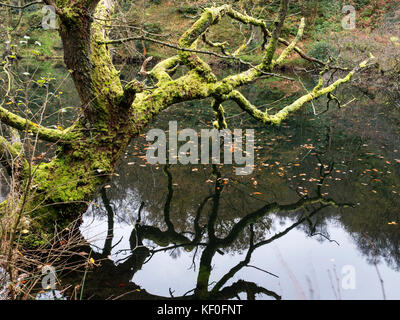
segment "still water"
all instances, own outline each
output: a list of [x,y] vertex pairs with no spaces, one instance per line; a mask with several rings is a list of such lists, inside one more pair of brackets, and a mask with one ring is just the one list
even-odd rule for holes
[[[234,105],[225,103],[229,129],[255,129],[255,168],[250,176],[236,176],[234,165],[149,165],[146,160],[146,132],[154,127],[167,131],[170,119],[178,122],[178,131],[188,127],[197,131],[212,128],[213,113],[210,100],[175,105],[159,115],[141,135],[133,140],[117,167],[115,176],[105,185],[84,216],[80,230],[91,247],[91,254],[98,267],[87,273],[70,274],[62,279],[65,285],[85,284],[80,291],[85,299],[168,299],[172,298],[247,299],[400,299],[400,183],[400,110],[393,94],[382,92],[374,98],[348,86],[336,94],[343,103],[353,102],[340,111],[332,102],[326,113],[326,100],[321,99],[294,115],[278,128],[266,127],[254,121]],[[300,93],[288,82],[282,86],[266,78],[243,89],[246,96],[261,109],[280,107],[294,100]],[[6,195],[5,184],[0,187],[0,200]],[[307,79],[306,86],[311,88],[315,80]]]
[[[326,110],[326,101],[322,100],[291,118],[279,128],[267,128],[255,122],[234,105],[226,104],[229,128],[255,129],[255,169],[250,176],[236,176],[232,165],[149,165],[145,157],[149,143],[145,138],[146,131],[132,142],[116,170],[117,175],[106,185],[85,215],[80,231],[90,243],[96,261],[102,259],[101,266],[86,276],[85,298],[162,299],[171,298],[264,299],[400,299],[400,224],[400,177],[399,110],[393,100],[383,95],[372,99],[353,89],[347,88],[337,94],[345,102],[358,99],[339,111],[332,103],[329,111],[320,115],[314,114]],[[189,128],[198,130],[211,127],[212,112],[209,101],[173,106],[158,117],[147,129],[158,128],[167,131],[170,119],[178,120],[178,129]],[[247,95],[257,105],[268,105],[278,98],[282,104],[293,100],[297,93],[286,94],[266,89],[268,84],[262,81],[245,89]]]

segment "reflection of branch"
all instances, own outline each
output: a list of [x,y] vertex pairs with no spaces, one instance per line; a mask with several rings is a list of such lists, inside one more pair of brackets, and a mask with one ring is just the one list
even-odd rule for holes
[[249,264],[251,258],[251,254],[252,254],[255,248],[254,247],[254,234],[253,225],[251,225],[250,228],[250,235],[249,248],[247,253],[245,259],[229,270],[229,272],[224,275],[217,283],[213,288],[211,293],[214,294],[219,291],[226,282],[230,279],[240,270],[245,266]]
[[337,240],[331,239],[326,235],[323,234],[319,232],[314,232],[309,235],[312,237],[316,235],[318,235],[324,238],[330,242],[334,242],[335,243],[339,246],[341,245],[336,241]]
[[209,196],[207,196],[201,203],[197,211],[196,216],[194,220],[195,238],[194,236],[193,243],[200,241],[203,233],[203,228],[200,227],[199,222],[201,216],[202,210],[203,212],[204,207],[208,201],[209,200],[214,196],[211,195]]
[[[164,171],[168,179],[168,193],[164,208],[164,219],[169,229],[163,233],[158,227],[137,224],[135,229],[132,233],[130,241],[132,250],[131,255],[123,262],[115,266],[112,262],[101,267],[99,273],[103,274],[102,278],[106,277],[113,282],[127,283],[133,276],[155,253],[170,251],[181,247],[190,248],[197,248],[204,247],[200,260],[196,287],[181,297],[159,297],[140,290],[142,297],[152,298],[173,299],[226,299],[237,298],[240,293],[246,293],[248,299],[255,299],[256,294],[264,294],[277,299],[282,298],[274,292],[259,286],[255,283],[240,280],[229,286],[224,286],[237,272],[245,267],[251,267],[277,277],[277,276],[265,270],[249,264],[252,254],[256,249],[281,237],[327,206],[322,204],[318,209],[297,221],[290,227],[266,240],[254,244],[254,236],[253,223],[270,212],[268,209],[275,211],[287,209],[298,210],[311,202],[319,202],[324,200],[318,199],[302,199],[293,205],[280,206],[276,204],[269,205],[253,212],[240,220],[224,240],[215,236],[215,225],[217,221],[220,206],[219,204],[224,186],[222,182],[221,174],[215,165],[213,170],[216,180],[213,194],[204,198],[197,211],[194,221],[195,236],[192,241],[176,231],[170,218],[170,212],[173,199],[173,180],[171,172],[165,166]],[[245,259],[235,266],[217,282],[209,282],[212,269],[211,265],[213,257],[218,250],[231,244],[248,225],[250,229],[249,247]],[[207,220],[208,239],[207,243],[201,242],[203,230],[199,223],[201,215],[209,199],[212,200],[211,211]],[[151,239],[165,247],[154,250],[150,250],[142,245],[143,238]],[[96,280],[90,276],[90,281],[96,285],[100,283],[101,279]],[[127,293],[121,297],[134,297],[135,292]],[[172,246],[166,246],[171,242],[176,243]],[[124,290],[131,290],[133,287],[128,287]],[[136,243],[132,242],[136,235]],[[103,200],[106,206],[107,201]],[[143,209],[143,205],[139,211]]]
[[[253,268],[278,278],[277,275],[253,265],[250,265],[251,257],[255,250],[260,247],[268,244],[284,236],[290,231],[307,221],[319,212],[330,205],[337,206],[346,206],[329,199],[324,199],[321,195],[321,189],[317,190],[318,195],[311,198],[302,197],[295,203],[287,205],[281,205],[277,203],[270,203],[255,211],[242,217],[239,222],[235,223],[224,239],[217,236],[217,224],[221,198],[224,186],[221,174],[215,164],[212,169],[216,180],[213,193],[202,200],[197,210],[193,223],[194,233],[192,240],[184,235],[185,232],[177,232],[171,219],[172,205],[174,199],[173,176],[167,165],[162,169],[167,178],[167,195],[163,210],[163,218],[167,227],[167,231],[162,231],[157,227],[150,225],[141,225],[140,213],[136,226],[131,235],[131,254],[123,263],[119,264],[112,274],[125,273],[123,279],[131,278],[136,271],[141,269],[156,253],[170,251],[183,247],[187,249],[197,248],[193,258],[194,260],[198,250],[203,247],[199,264],[196,287],[181,297],[158,297],[165,299],[228,299],[236,297],[241,293],[247,294],[247,299],[255,299],[256,294],[265,294],[276,299],[282,298],[277,294],[252,282],[240,280],[229,286],[225,286],[241,269],[248,267]],[[249,246],[245,258],[234,266],[214,284],[210,280],[212,269],[212,261],[216,253],[221,249],[232,245],[246,228],[249,228]],[[299,219],[287,228],[267,239],[255,243],[255,233],[252,225],[270,213],[306,210],[311,204],[321,204],[311,212],[303,213]],[[207,206],[208,201],[212,201],[207,219],[207,223],[205,227],[200,226],[200,219],[204,210]],[[142,245],[142,239],[150,239],[162,247],[150,250]],[[320,174],[322,181],[333,170],[333,165],[329,166],[322,166]],[[202,241],[204,228],[207,228],[208,241]],[[155,298],[156,296],[142,292],[144,296]],[[134,236],[136,236],[136,243],[132,242]],[[143,204],[139,211],[143,209]]]
[[252,213],[247,215],[240,220],[231,230],[229,234],[225,238],[217,240],[221,246],[227,246],[233,243],[237,237],[240,232],[248,225],[257,221],[266,215],[270,213],[285,212],[292,212],[297,211],[306,207],[307,205],[319,203],[325,205],[330,205],[338,207],[341,206],[350,206],[347,204],[338,204],[333,200],[329,199],[325,199],[321,197],[315,197],[311,198],[302,198],[297,202],[293,204],[285,205],[279,205],[278,203],[274,203],[268,204]]
[[253,266],[249,266],[248,264],[250,261],[251,256],[255,249],[270,243],[285,235],[290,231],[306,221],[306,219],[311,217],[323,209],[326,206],[322,206],[310,214],[306,217],[301,218],[295,223],[290,226],[283,231],[274,235],[270,238],[263,241],[261,241],[256,244],[253,243],[254,239],[254,233],[251,224],[250,235],[250,242],[249,249],[244,260],[239,263],[234,267],[225,275],[221,279],[216,285],[211,292],[216,292],[231,278],[242,268],[246,266],[249,267],[253,267],[257,269],[277,277],[277,276],[267,271]]
[[380,282],[382,291],[383,299],[386,300],[385,288],[384,287],[384,282],[379,271],[377,264],[375,252],[375,247],[371,239],[367,234],[363,233],[362,234],[367,240],[372,250],[373,262],[374,265]]
[[168,192],[166,201],[164,207],[164,220],[167,226],[168,230],[168,231],[175,232],[173,223],[171,222],[170,217],[170,210],[173,196],[174,192],[173,187],[173,183],[172,176],[169,170],[169,165],[165,165],[163,169],[163,171],[167,177],[168,181]]
[[114,237],[114,213],[109,200],[107,196],[105,188],[101,188],[101,197],[103,201],[104,206],[107,212],[108,227],[107,231],[107,235],[102,253],[103,257],[107,257],[111,254],[113,237]]
[[[176,248],[182,247],[189,248],[189,246],[194,241],[192,241],[182,233],[176,232],[174,225],[171,220],[170,215],[172,201],[174,193],[173,186],[173,180],[172,175],[169,170],[169,165],[165,165],[163,169],[164,174],[167,176],[168,181],[167,190],[168,188],[167,198],[164,205],[164,221],[167,226],[167,231],[161,231],[160,228],[148,225],[141,225],[139,219],[133,232],[136,232],[140,239],[144,239],[145,238],[151,240],[160,246],[168,248],[161,249],[157,250],[153,250],[150,258],[157,252],[164,251]],[[167,247],[171,242],[175,246]],[[197,236],[195,240],[200,240]]]
[[215,225],[218,214],[219,209],[220,197],[223,189],[223,185],[221,182],[221,174],[218,169],[217,171],[217,166],[213,164],[213,173],[216,177],[216,179],[213,198],[212,196],[213,202],[212,209],[208,219],[208,225],[207,223],[208,231],[208,236],[210,240],[210,242],[214,242],[217,239],[215,235]]
[[259,286],[255,283],[242,280],[240,280],[225,288],[224,288],[213,297],[215,299],[231,299],[235,297],[242,292],[247,292],[247,300],[254,300],[256,294],[264,294],[272,297],[277,300],[281,300],[281,296],[274,292]]
[[290,231],[303,223],[309,218],[313,216],[319,212],[324,208],[327,207],[322,205],[321,207],[315,210],[306,217],[304,217],[300,218],[297,222],[288,227],[284,230],[283,231],[276,234],[270,238],[259,242],[260,243],[255,244],[254,247],[257,248],[262,246],[266,244],[268,244],[285,235]]
[[277,278],[278,278],[280,277],[268,271],[258,267],[252,265],[248,265],[245,267],[255,268],[255,269],[263,272],[273,276]]

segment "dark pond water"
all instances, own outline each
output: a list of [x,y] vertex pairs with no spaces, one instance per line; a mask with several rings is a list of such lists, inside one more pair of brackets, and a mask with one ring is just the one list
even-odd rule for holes
[[[85,296],[101,298],[119,297],[135,299],[182,297],[210,297],[228,299],[400,299],[400,235],[399,231],[400,179],[399,110],[394,101],[384,96],[372,100],[355,89],[346,88],[338,94],[344,102],[357,98],[347,109],[337,110],[333,105],[328,113],[315,117],[312,106],[298,113],[279,128],[267,128],[255,122],[233,105],[226,104],[229,128],[251,128],[255,130],[255,168],[250,176],[236,176],[232,166],[192,165],[148,165],[145,158],[148,143],[143,135],[134,140],[118,166],[117,174],[86,213],[81,229],[96,255],[108,259],[88,277]],[[168,121],[177,120],[179,129],[192,128],[198,131],[211,125],[212,114],[209,101],[174,106],[159,116],[149,128],[168,130]],[[272,85],[266,79],[245,89],[246,94],[257,105],[264,105],[281,98],[280,103],[291,101],[296,95],[284,94],[278,89],[266,89]],[[302,203],[301,198],[315,198],[319,195],[338,204]],[[327,101],[322,100],[313,105],[319,112],[324,110]]]
[[[233,104],[225,104],[229,128],[255,129],[255,164],[253,173],[246,176],[237,176],[233,165],[149,165],[145,157],[149,144],[145,137],[147,131],[153,128],[168,130],[169,120],[176,120],[179,128],[210,129],[213,116],[210,101],[193,102],[174,106],[159,115],[141,136],[133,140],[119,164],[115,176],[102,190],[85,215],[81,229],[83,236],[90,242],[96,262],[102,259],[101,266],[85,275],[84,298],[162,299],[171,297],[237,299],[400,299],[400,293],[400,210],[400,154],[399,133],[400,109],[392,95],[383,93],[373,99],[354,88],[346,87],[337,94],[344,103],[358,99],[339,111],[332,103],[329,112],[316,116],[313,109],[318,113],[326,110],[326,100],[321,100],[294,115],[279,128],[266,127],[254,121]],[[291,81],[279,86],[270,80],[262,80],[244,89],[245,94],[257,106],[278,108],[296,98]],[[71,282],[80,283],[84,275],[80,272]],[[304,200],[322,197],[325,203]],[[307,87],[312,85],[312,79],[304,79]]]

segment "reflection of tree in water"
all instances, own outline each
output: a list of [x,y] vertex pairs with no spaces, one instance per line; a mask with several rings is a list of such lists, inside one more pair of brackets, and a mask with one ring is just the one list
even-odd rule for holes
[[[267,234],[273,232],[272,220],[292,221],[292,225],[321,241],[331,241],[326,227],[333,222],[339,221],[356,242],[359,249],[371,262],[374,257],[372,253],[374,248],[376,256],[384,258],[396,270],[400,264],[400,236],[396,226],[387,224],[391,221],[398,221],[398,199],[392,193],[392,185],[398,185],[398,175],[388,174],[384,175],[385,183],[374,182],[379,177],[375,171],[370,171],[372,175],[368,179],[364,173],[367,168],[373,168],[382,173],[389,169],[396,173],[398,169],[395,165],[388,169],[364,152],[362,139],[333,134],[332,127],[327,127],[315,141],[313,150],[299,148],[300,142],[271,144],[263,132],[263,138],[269,143],[264,143],[257,154],[257,165],[279,161],[274,176],[269,166],[255,172],[251,177],[238,178],[232,175],[231,168],[212,168],[205,166],[173,166],[167,169],[146,166],[138,156],[143,153],[137,152],[134,166],[121,166],[118,171],[120,175],[106,192],[112,199],[113,210],[119,219],[131,223],[134,216],[137,224],[136,235],[141,244],[145,243],[149,257],[157,250],[168,251],[177,257],[184,248],[200,257],[200,271],[196,287],[189,297],[212,295],[217,296],[226,282],[221,279],[219,285],[215,284],[210,288],[208,284],[211,262],[215,254],[247,252],[250,257],[258,243],[268,242]],[[317,198],[323,194],[325,198],[332,198],[332,202],[359,204],[353,208],[338,208],[330,206],[305,204],[298,208],[298,200],[303,198],[305,188],[309,199]],[[380,197],[371,197],[371,189],[379,191]],[[292,136],[296,140],[296,135],[289,131],[282,141]],[[285,167],[285,177],[279,176],[280,167]],[[324,150],[318,160],[315,149]],[[139,222],[137,214],[140,210],[142,214]],[[366,237],[372,239],[373,249]],[[260,191],[261,195],[254,195],[254,191]],[[371,186],[365,187],[366,182],[371,182]],[[125,263],[134,259],[142,261],[138,258],[130,258]],[[319,181],[325,175],[324,184]],[[136,189],[126,188],[134,184]],[[254,181],[258,181],[257,189],[254,186]],[[246,262],[237,269],[244,268]],[[281,237],[285,234],[276,231]],[[333,165],[322,165],[329,162]],[[152,248],[155,244],[161,247]],[[216,189],[217,183],[221,189]]]
[[[136,272],[161,251],[177,254],[183,250],[191,250],[195,262],[199,261],[197,282],[194,289],[181,298],[233,298],[240,292],[246,292],[249,299],[262,292],[279,297],[256,284],[240,280],[226,287],[228,281],[248,264],[254,250],[281,237],[294,228],[300,228],[320,241],[329,241],[327,226],[337,220],[354,240],[360,250],[371,262],[373,258],[371,244],[364,235],[371,239],[377,256],[385,259],[396,270],[400,265],[400,234],[397,226],[387,224],[392,221],[400,222],[398,214],[399,198],[393,191],[398,191],[400,168],[394,159],[399,159],[400,155],[381,151],[381,145],[372,143],[366,148],[364,135],[376,142],[382,140],[373,130],[365,129],[367,119],[363,124],[364,132],[357,131],[357,126],[341,123],[351,118],[344,116],[333,124],[312,128],[309,121],[305,124],[284,124],[284,129],[271,132],[262,128],[256,130],[257,137],[256,169],[250,177],[235,177],[229,167],[215,168],[208,166],[173,166],[166,168],[146,165],[140,156],[145,154],[146,143],[143,139],[133,143],[132,148],[137,147],[118,168],[119,176],[111,182],[111,187],[103,197],[106,209],[100,208],[93,213],[97,215],[108,214],[110,231],[112,228],[111,215],[116,221],[135,222],[136,227],[131,234],[131,249],[129,257],[117,266],[110,260],[104,260],[101,267],[88,276],[85,290],[88,297],[93,294],[104,298],[125,294],[125,298],[143,299],[161,298],[146,292],[130,281]],[[244,252],[245,259],[215,283],[209,283],[212,259],[218,254]],[[322,195],[334,203],[349,203],[358,204],[353,208],[339,208],[320,203],[317,199]],[[284,232],[273,230],[272,220],[292,221]],[[110,232],[103,256],[94,256],[97,260],[110,254],[112,239]],[[386,131],[384,141],[398,142],[398,135]],[[316,150],[322,150],[319,160],[315,155]],[[306,137],[312,138],[304,147]],[[307,144],[313,145],[314,149],[307,149]],[[128,161],[136,162],[131,166],[127,165]],[[163,128],[158,122],[155,127]],[[319,182],[322,175],[324,183]],[[316,203],[309,203],[313,198]]]
[[[284,236],[291,230],[303,224],[308,224],[312,235],[316,235],[314,218],[328,207],[347,207],[346,203],[339,205],[334,200],[321,196],[321,187],[317,186],[314,196],[299,196],[297,200],[289,204],[268,203],[237,218],[228,225],[224,226],[224,232],[218,232],[220,221],[219,217],[223,194],[226,187],[223,176],[217,166],[213,165],[214,182],[212,191],[202,199],[191,221],[191,228],[182,229],[171,214],[171,209],[175,200],[174,179],[168,164],[161,169],[167,178],[167,191],[161,216],[158,217],[158,221],[162,220],[163,229],[159,227],[160,223],[152,224],[144,219],[145,209],[145,202],[141,203],[137,211],[135,225],[130,237],[130,255],[116,265],[106,258],[111,254],[113,238],[114,218],[115,214],[104,188],[101,195],[108,218],[108,234],[103,248],[100,253],[92,253],[95,260],[103,260],[100,266],[86,276],[85,285],[85,293],[87,297],[106,298],[112,295],[123,298],[146,299],[230,299],[237,298],[240,293],[245,293],[248,299],[254,299],[257,294],[264,294],[276,299],[281,299],[279,295],[255,283],[242,279],[227,285],[240,270],[247,267],[256,268],[272,276],[277,276],[250,264],[251,257],[255,250]],[[172,290],[170,297],[162,297],[150,294],[144,289],[138,291],[139,287],[130,281],[136,272],[141,269],[156,255],[161,252],[173,252],[180,249],[193,252],[193,262],[192,266],[197,272],[197,281],[194,288],[182,296],[174,298]],[[246,251],[243,259],[216,282],[209,282],[212,271],[212,260],[216,254],[224,254],[224,251],[231,251],[233,246],[238,243],[239,238],[241,244],[240,249]],[[270,225],[265,223],[272,213],[296,213],[296,220],[282,231],[266,237],[265,234]],[[322,184],[332,170],[331,165],[328,170],[321,170],[319,183]],[[158,246],[145,245],[145,241],[154,243]],[[199,260],[197,268],[195,263],[198,256]]]

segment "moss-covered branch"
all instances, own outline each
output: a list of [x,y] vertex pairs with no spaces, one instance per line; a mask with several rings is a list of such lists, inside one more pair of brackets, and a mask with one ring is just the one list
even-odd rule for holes
[[69,131],[69,129],[64,130],[52,129],[43,126],[35,123],[29,120],[17,115],[10,111],[0,106],[0,121],[9,126],[18,130],[23,131],[27,130],[32,133],[36,135],[37,134],[40,139],[50,142],[60,142],[67,139],[67,134]]
[[[196,45],[198,40],[209,28],[211,26],[219,21],[224,14],[230,7],[226,5],[223,6],[210,8],[205,9],[199,19],[192,25],[190,29],[185,32],[181,37],[179,41],[179,46],[185,48],[196,49]],[[187,66],[189,69],[194,70],[207,79],[208,82],[215,82],[217,78],[213,74],[208,64],[207,64],[195,54],[187,51],[180,50],[178,53],[181,63]]]
[[95,20],[92,25],[90,32],[92,36],[90,40],[90,47],[91,51],[90,60],[93,65],[93,69],[91,71],[91,79],[94,92],[98,100],[115,100],[119,98],[123,95],[123,89],[120,81],[119,72],[114,68],[108,46],[99,45],[100,42],[108,39],[108,32],[106,28],[107,25],[111,24],[111,16],[114,10],[114,0],[101,0],[94,11],[94,15],[102,21]]
[[171,77],[170,76],[169,71],[174,69],[179,63],[179,56],[174,56],[172,57],[164,60],[157,64],[149,73],[152,76],[158,80],[157,86],[164,82],[172,81]]
[[221,99],[215,99],[212,104],[212,107],[214,111],[216,118],[216,119],[213,123],[213,124],[217,129],[222,130],[227,128],[227,124],[225,118],[225,113],[224,108],[223,108]]
[[262,68],[267,70],[273,66],[272,61],[277,48],[278,40],[280,36],[287,14],[288,10],[288,6],[289,0],[281,0],[279,12],[274,22],[274,29],[272,33],[268,43],[266,47],[263,61]]
[[275,62],[275,65],[277,65],[281,64],[294,49],[299,41],[302,37],[304,32],[305,24],[305,18],[302,18],[301,21],[297,34],[295,38],[283,51]]
[[229,44],[225,41],[226,42],[213,42],[207,38],[206,31],[202,36],[202,38],[203,42],[211,47],[215,48],[219,48],[224,55],[228,56],[230,55],[226,50],[226,46]]
[[235,90],[228,94],[227,98],[236,102],[241,109],[245,111],[257,120],[261,121],[268,124],[279,125],[283,120],[287,119],[289,115],[302,108],[307,103],[321,96],[326,95],[332,92],[340,85],[350,81],[356,71],[366,67],[370,58],[361,63],[358,67],[349,72],[346,77],[340,78],[330,85],[326,87],[323,87],[323,81],[321,76],[318,83],[312,91],[299,98],[291,104],[285,107],[278,112],[272,115],[268,114],[268,110],[262,112],[243,96],[239,91]]
[[135,98],[136,94],[142,92],[144,88],[143,84],[137,80],[135,79],[131,81],[126,85],[125,84],[123,96],[121,98],[120,104],[126,108],[130,108]]

